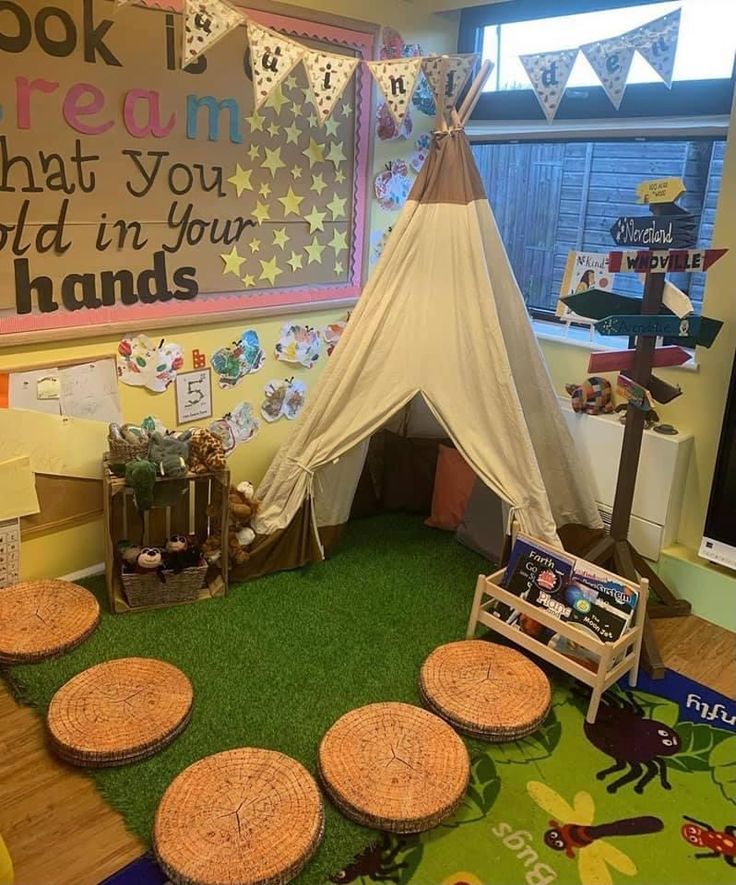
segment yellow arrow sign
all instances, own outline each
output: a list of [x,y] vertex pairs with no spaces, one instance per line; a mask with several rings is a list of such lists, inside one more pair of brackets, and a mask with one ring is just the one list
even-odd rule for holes
[[686,185],[680,177],[663,179],[651,180],[640,183],[637,187],[637,192],[638,202],[646,204],[673,203],[686,192]]

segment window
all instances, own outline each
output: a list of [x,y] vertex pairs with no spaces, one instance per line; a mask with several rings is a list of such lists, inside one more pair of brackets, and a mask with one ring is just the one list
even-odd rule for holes
[[473,117],[479,120],[544,120],[543,115],[518,57],[522,54],[562,49],[617,35],[681,7],[682,21],[673,86],[668,90],[642,58],[635,56],[622,105],[618,111],[612,106],[584,56],[579,54],[557,116],[557,120],[692,115],[703,116],[726,115],[730,112],[736,43],[736,2],[732,0],[678,0],[672,3],[655,0],[559,0],[515,0],[462,11],[460,49],[465,52],[477,51],[495,63],[494,72]]
[[[618,215],[643,214],[644,207],[636,204],[636,184],[647,178],[683,177],[688,189],[680,204],[699,219],[698,247],[710,247],[726,147],[723,139],[701,139],[697,140],[643,141],[550,142],[475,144],[472,148],[516,276],[532,315],[552,319],[569,250],[607,252],[616,248],[609,231]],[[687,293],[699,312],[705,283],[705,274],[672,274],[668,278]],[[619,274],[614,289],[621,294],[640,295],[642,290],[637,274]]]

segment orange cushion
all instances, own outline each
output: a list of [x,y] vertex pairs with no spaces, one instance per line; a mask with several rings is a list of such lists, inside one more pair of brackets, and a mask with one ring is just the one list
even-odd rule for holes
[[426,521],[426,525],[454,532],[461,521],[476,478],[474,471],[465,461],[457,449],[440,445],[435,476],[431,516]]

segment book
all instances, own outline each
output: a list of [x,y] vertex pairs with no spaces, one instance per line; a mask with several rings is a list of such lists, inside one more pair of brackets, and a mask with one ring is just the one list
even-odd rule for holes
[[[560,289],[560,298],[570,295],[586,291],[593,288],[611,292],[616,274],[609,271],[609,257],[607,253],[603,254],[573,251],[569,253]],[[567,320],[578,317],[562,300],[558,300],[556,311],[556,316]]]
[[[638,593],[612,574],[584,561],[575,558],[520,533],[513,547],[501,584],[506,590],[558,619],[594,636],[603,642],[614,642],[629,628],[638,602]],[[520,613],[508,605],[499,602],[493,611],[494,615],[543,642],[548,645],[556,636],[555,631]]]

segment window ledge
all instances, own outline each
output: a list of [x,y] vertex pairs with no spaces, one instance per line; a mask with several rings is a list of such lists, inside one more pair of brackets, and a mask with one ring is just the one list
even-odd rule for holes
[[[628,349],[628,338],[603,337],[594,331],[592,341],[589,329],[572,326],[568,328],[561,323],[532,319],[532,326],[538,340],[549,341],[590,352],[611,351],[616,351]],[[671,367],[680,370],[695,372],[699,371],[696,354],[690,361],[682,366]]]

